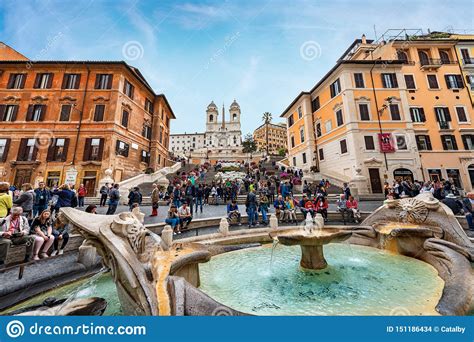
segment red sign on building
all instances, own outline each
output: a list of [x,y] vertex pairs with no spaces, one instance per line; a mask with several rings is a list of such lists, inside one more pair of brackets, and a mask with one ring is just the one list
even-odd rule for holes
[[381,152],[388,153],[395,152],[395,147],[394,140],[391,133],[379,133],[378,135]]

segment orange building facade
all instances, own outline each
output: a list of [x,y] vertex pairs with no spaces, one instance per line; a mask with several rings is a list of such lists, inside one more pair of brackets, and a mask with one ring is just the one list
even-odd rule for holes
[[401,178],[416,180],[444,179],[451,178],[458,187],[468,191],[474,189],[474,134],[472,97],[470,80],[457,56],[459,41],[450,35],[442,37],[438,34],[375,42],[363,38],[355,41],[346,51],[331,71],[309,92],[302,92],[281,115],[286,118],[289,132],[289,164],[306,169],[318,169],[323,177],[331,179],[336,183],[349,182],[361,193],[381,193],[383,188],[383,182]]
[[168,165],[168,154],[170,122],[175,116],[165,96],[155,94],[139,70],[123,62],[51,61],[36,61],[22,60],[8,46],[0,50],[0,178],[18,186],[28,182],[36,184],[43,180],[50,186],[67,182],[77,187],[82,182],[88,189],[89,195],[94,195],[107,169],[111,170],[114,181],[119,182],[146,171],[153,171]]

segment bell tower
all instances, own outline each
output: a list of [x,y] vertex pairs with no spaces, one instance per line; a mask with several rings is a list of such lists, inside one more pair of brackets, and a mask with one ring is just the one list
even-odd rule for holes
[[206,124],[211,126],[217,123],[218,123],[218,112],[217,107],[213,101],[208,105],[206,112],[207,116]]

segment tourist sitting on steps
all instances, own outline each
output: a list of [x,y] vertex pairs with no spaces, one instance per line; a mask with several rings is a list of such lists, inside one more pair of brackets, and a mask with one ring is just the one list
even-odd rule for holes
[[285,219],[285,203],[282,196],[280,194],[274,202],[274,206],[277,218],[278,218],[280,222],[283,222]]
[[285,210],[284,208],[286,219],[287,217],[287,222],[292,223],[290,222],[297,223],[296,216],[296,210],[294,204],[294,202],[290,195],[287,195],[285,199]]
[[[50,256],[62,255],[67,244],[69,240],[70,224],[66,222],[66,221],[61,212],[56,219],[54,224],[54,228],[52,232],[53,236],[54,236],[53,251]],[[61,241],[61,246],[58,245]],[[96,209],[96,205],[93,205],[95,208]]]
[[313,202],[309,199],[307,194],[303,194],[303,197],[299,205],[302,213],[305,220],[308,213],[310,214],[312,218],[314,218],[315,212]]
[[357,224],[358,223],[361,221],[361,216],[358,207],[358,203],[356,199],[352,196],[349,196],[349,198],[346,202],[346,209],[352,211],[352,213]]
[[1,234],[0,239],[0,268],[4,267],[5,262],[9,249],[11,245],[26,245],[26,250],[24,262],[28,262],[30,258],[34,243],[34,237],[29,235],[28,236],[29,230],[28,220],[22,214],[22,207],[12,207],[10,215],[3,219],[0,219],[0,230]]
[[171,226],[173,230],[174,235],[179,234],[181,234],[180,225],[180,219],[177,211],[177,207],[173,204],[172,204],[169,209],[167,214],[167,218],[165,219],[165,223]]
[[48,258],[47,252],[52,245],[55,238],[52,232],[51,216],[51,212],[46,208],[39,216],[33,220],[31,227],[30,232],[34,237],[35,241],[34,246],[33,259],[38,260],[41,258]]
[[186,229],[189,224],[192,220],[192,218],[193,218],[189,207],[187,202],[184,202],[181,207],[180,206],[178,210],[178,214],[180,221],[180,229]]
[[241,216],[236,200],[232,200],[232,202],[227,205],[227,218],[229,222],[229,224],[231,224],[236,221],[239,226],[241,225]]
[[320,215],[324,218],[324,222],[327,222],[328,220],[328,212],[327,214],[328,207],[328,203],[327,199],[323,196],[319,196],[321,197],[318,197],[315,204],[315,208],[316,212],[322,214]]

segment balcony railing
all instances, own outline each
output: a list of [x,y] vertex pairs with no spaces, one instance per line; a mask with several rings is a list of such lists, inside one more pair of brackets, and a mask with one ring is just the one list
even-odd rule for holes
[[439,122],[440,129],[450,129],[450,127],[449,122]]
[[463,58],[462,61],[463,61],[463,65],[466,66],[474,66],[474,58]]

